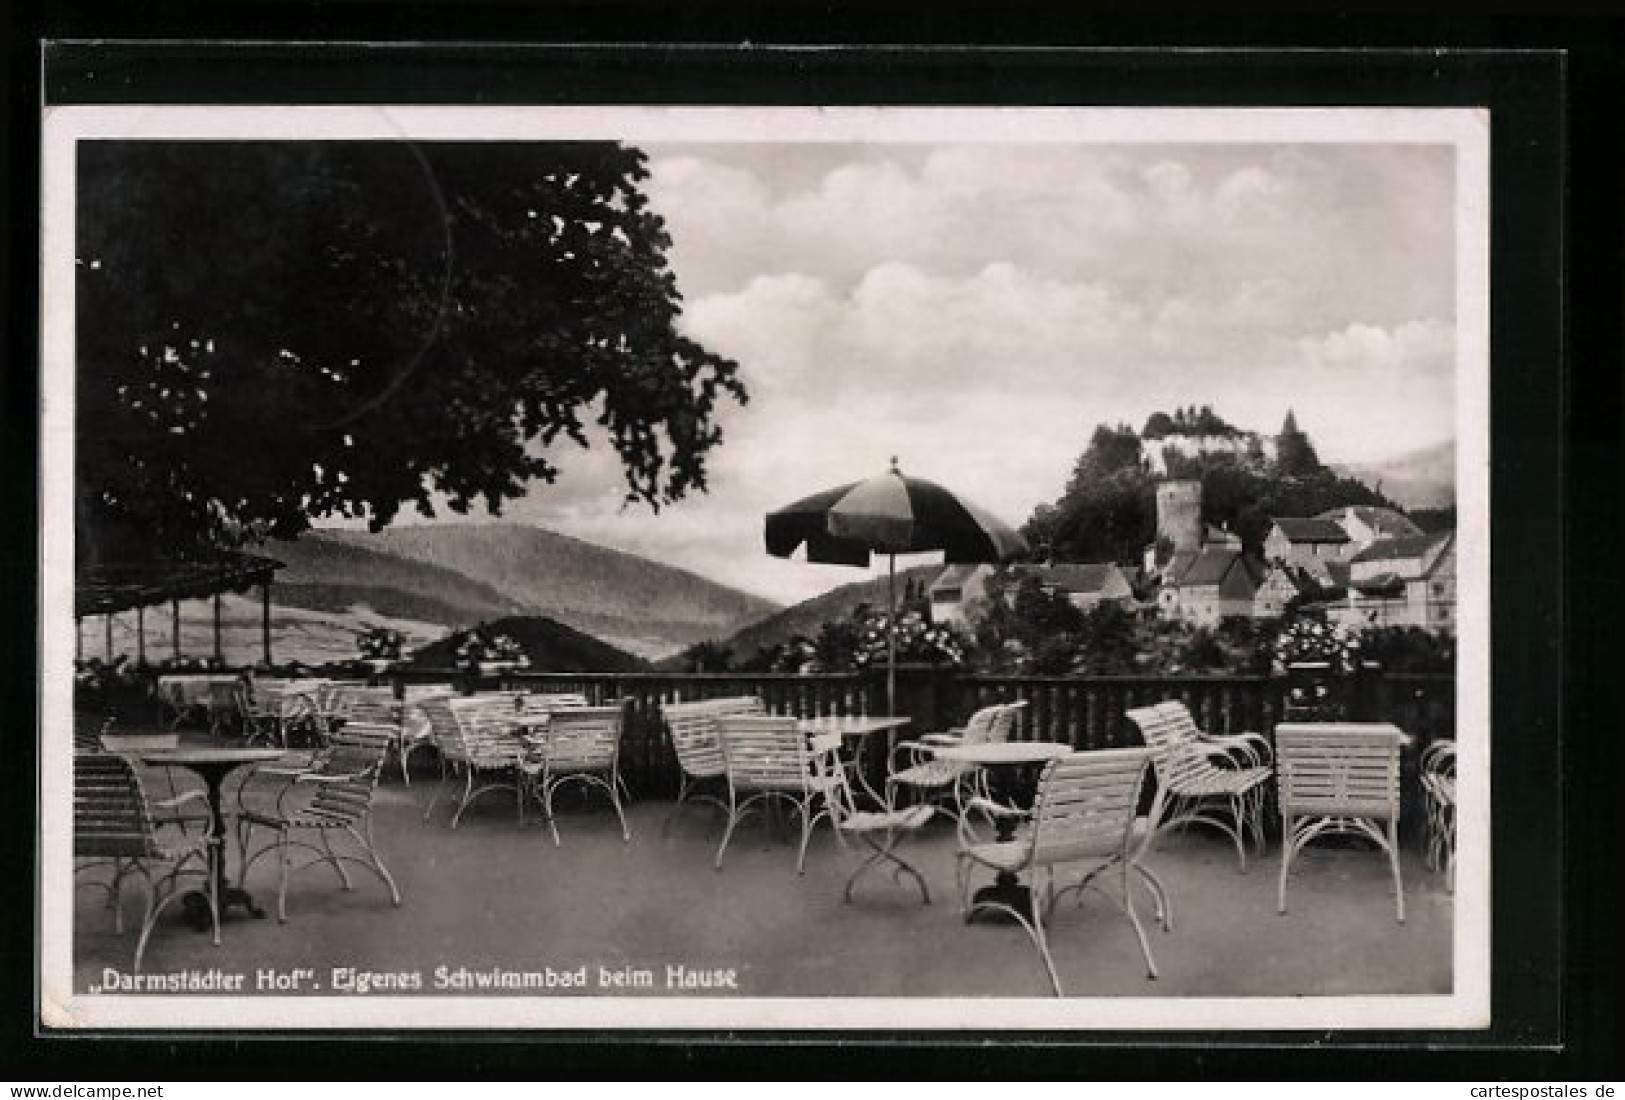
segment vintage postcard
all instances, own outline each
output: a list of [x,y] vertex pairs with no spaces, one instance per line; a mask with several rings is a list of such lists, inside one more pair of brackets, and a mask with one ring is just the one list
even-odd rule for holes
[[48,105],[43,118],[43,514],[39,1012],[47,1029],[327,1028],[961,1030],[1482,1028],[1489,1025],[1489,116],[1476,110]]

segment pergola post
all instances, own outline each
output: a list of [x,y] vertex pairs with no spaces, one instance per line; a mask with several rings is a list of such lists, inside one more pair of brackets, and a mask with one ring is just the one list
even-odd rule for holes
[[137,624],[137,666],[144,666],[146,662],[144,636],[144,607],[138,605],[136,609]]
[[220,592],[216,592],[213,596],[213,629],[214,659],[217,665],[224,665],[222,644],[221,627],[222,609]]
[[260,586],[262,603],[262,643],[264,664],[268,668],[272,666],[271,602],[271,586],[269,581],[263,581]]
[[172,611],[172,642],[173,656],[178,666],[182,654],[181,639],[180,602],[177,598],[171,601]]

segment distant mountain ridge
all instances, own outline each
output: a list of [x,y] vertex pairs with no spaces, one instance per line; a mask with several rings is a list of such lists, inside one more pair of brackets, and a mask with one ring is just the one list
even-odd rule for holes
[[701,640],[725,636],[780,609],[778,604],[709,580],[691,572],[534,527],[512,524],[448,524],[395,527],[380,533],[327,529],[307,533],[297,543],[268,545],[267,552],[290,564],[279,579],[288,582],[282,601],[297,606],[336,609],[358,601],[385,615],[396,613],[453,627],[508,616],[545,616],[643,658],[661,657]]
[[1332,468],[1340,474],[1363,481],[1406,508],[1437,508],[1456,503],[1456,444],[1454,440],[1405,453],[1374,463],[1334,464]]
[[[888,600],[888,581],[884,578],[876,578],[843,585],[781,610],[727,637],[718,644],[731,652],[733,661],[743,661],[755,655],[759,650],[781,644],[798,635],[814,637],[825,623],[848,619],[859,605],[866,604],[883,611]],[[899,601],[909,581],[928,586],[942,571],[945,566],[939,564],[917,566],[897,571],[896,588]]]

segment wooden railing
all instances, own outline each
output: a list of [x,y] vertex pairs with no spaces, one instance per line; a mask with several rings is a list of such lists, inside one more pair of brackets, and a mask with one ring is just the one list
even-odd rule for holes
[[[1084,750],[1139,744],[1138,734],[1123,716],[1129,708],[1171,699],[1185,701],[1200,727],[1211,732],[1259,731],[1268,736],[1285,716],[1285,683],[1273,677],[1236,675],[1053,677],[972,675],[949,669],[913,670],[898,693],[898,709],[914,719],[913,734],[957,725],[980,706],[997,701],[1027,701],[1018,738],[1062,741]],[[621,761],[629,782],[642,794],[661,798],[677,790],[677,763],[659,709],[665,703],[734,695],[760,695],[772,713],[809,717],[883,712],[886,708],[884,677],[861,674],[760,674],[552,673],[510,673],[479,687],[584,694],[595,706],[624,699],[629,710]],[[1394,722],[1417,739],[1417,749],[1436,737],[1453,735],[1455,724],[1454,677],[1448,674],[1390,674],[1373,676],[1359,685],[1354,703],[1357,717]],[[394,674],[400,682],[450,681],[467,687],[465,675],[454,670],[412,669]],[[882,768],[888,745],[871,743],[870,769]]]

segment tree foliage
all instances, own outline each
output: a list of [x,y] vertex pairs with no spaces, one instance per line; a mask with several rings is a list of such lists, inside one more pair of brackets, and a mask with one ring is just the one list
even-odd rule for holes
[[[1055,560],[1134,563],[1156,536],[1156,479],[1141,453],[1142,441],[1130,428],[1100,425],[1077,462],[1061,499],[1038,507],[1022,531],[1032,544],[1046,547]],[[1259,554],[1273,516],[1312,516],[1331,508],[1365,504],[1393,507],[1393,503],[1360,481],[1339,477],[1316,458],[1312,444],[1289,417],[1289,427],[1300,438],[1301,446],[1288,446],[1285,459],[1270,465],[1225,451],[1189,455],[1170,447],[1164,451],[1168,476],[1201,479],[1203,486],[1202,518],[1206,523],[1236,532],[1248,553]],[[1200,424],[1207,435],[1235,431],[1208,407],[1179,408],[1173,415],[1155,413],[1146,425],[1148,431],[1166,421],[1174,435]]]
[[706,486],[706,455],[719,443],[718,405],[746,398],[735,367],[679,333],[680,295],[665,259],[670,237],[639,188],[647,173],[642,152],[612,143],[505,144],[93,142],[80,145],[77,259],[79,521],[91,539],[129,536],[170,553],[300,533],[314,517],[360,517],[380,529],[406,505],[431,515],[437,501],[460,513],[481,502],[492,511],[557,474],[556,445],[605,435],[622,462],[627,499],[658,507]]

